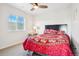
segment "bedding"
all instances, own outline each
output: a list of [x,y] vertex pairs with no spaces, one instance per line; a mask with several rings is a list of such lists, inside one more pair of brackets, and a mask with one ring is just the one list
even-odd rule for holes
[[71,49],[70,44],[70,40],[68,35],[66,33],[65,35],[63,31],[49,30],[48,29],[44,31],[44,34],[38,35],[33,37],[29,37],[25,40],[23,44],[24,50],[28,50],[39,53],[44,54],[51,56],[73,56],[74,55]]

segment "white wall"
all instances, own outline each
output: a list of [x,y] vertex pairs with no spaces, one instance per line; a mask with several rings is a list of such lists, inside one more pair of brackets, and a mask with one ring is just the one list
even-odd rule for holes
[[[33,16],[22,11],[14,7],[7,4],[0,4],[0,47],[6,46],[7,45],[11,43],[11,45],[13,41],[14,42],[21,40],[24,40],[26,37],[28,31],[29,33],[32,29],[32,25],[33,25],[32,21],[34,17],[35,16]],[[8,16],[11,14],[19,16],[24,16],[26,20],[25,21],[25,29],[27,30],[23,31],[19,31],[9,32],[8,29]]]
[[69,7],[67,8],[61,8],[63,9],[59,8],[58,10],[54,11],[52,10],[51,12],[49,11],[45,13],[43,13],[39,15],[36,16],[35,22],[35,26],[39,26],[40,28],[40,30],[38,30],[42,32],[41,33],[43,32],[45,25],[49,24],[49,25],[53,24],[51,25],[56,24],[68,24],[68,34],[71,35],[71,10],[70,12],[71,8]]
[[76,55],[79,55],[79,4],[75,3],[77,4],[73,4],[72,7],[72,30],[71,28],[72,34],[72,39],[74,44],[76,48]]

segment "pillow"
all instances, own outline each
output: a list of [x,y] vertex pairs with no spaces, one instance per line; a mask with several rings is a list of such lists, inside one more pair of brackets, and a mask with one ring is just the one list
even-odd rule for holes
[[45,29],[44,34],[51,34],[49,33],[53,34],[57,34],[57,30],[49,29]]
[[45,29],[44,32],[45,34],[50,33],[49,29]]
[[64,33],[64,31],[58,31],[57,34],[63,35]]

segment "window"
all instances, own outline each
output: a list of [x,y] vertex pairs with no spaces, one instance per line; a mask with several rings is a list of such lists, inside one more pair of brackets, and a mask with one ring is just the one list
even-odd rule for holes
[[20,16],[18,16],[17,23],[17,29],[19,30],[23,30],[24,28],[24,17]]
[[8,26],[10,31],[20,31],[24,30],[24,18],[25,17],[21,16],[10,15],[9,17]]

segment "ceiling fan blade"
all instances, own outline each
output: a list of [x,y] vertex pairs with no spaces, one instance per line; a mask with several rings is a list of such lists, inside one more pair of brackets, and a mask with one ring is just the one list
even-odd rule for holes
[[48,6],[46,5],[39,5],[39,8],[48,8]]
[[32,4],[34,6],[38,6],[38,3],[29,3]]
[[29,10],[34,11],[35,9],[42,8],[48,8],[48,6],[46,5],[42,5],[38,3],[29,3],[32,5],[32,9]]
[[38,6],[38,3],[35,3],[36,6]]

